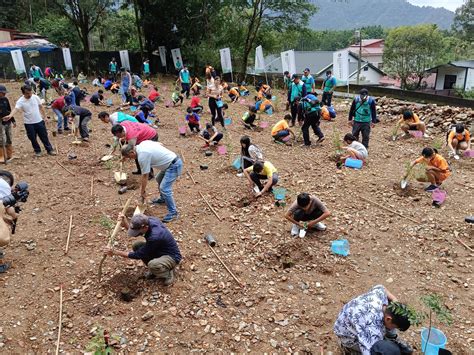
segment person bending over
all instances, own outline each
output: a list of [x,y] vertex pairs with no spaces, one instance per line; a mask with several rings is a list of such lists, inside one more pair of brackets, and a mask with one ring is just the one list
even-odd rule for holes
[[437,150],[433,148],[425,147],[422,151],[422,156],[411,163],[411,167],[416,165],[422,163],[426,165],[426,177],[417,178],[419,182],[429,182],[430,184],[424,191],[431,192],[437,189],[451,174],[450,168],[445,158],[438,154]]
[[[256,197],[260,197],[262,195],[267,192],[272,192],[272,188],[278,183],[278,177],[277,170],[270,161],[261,162],[263,161],[257,161],[254,165],[249,167],[244,170],[244,174],[248,181],[251,190],[256,192]],[[261,180],[267,180],[265,185],[262,184]]]

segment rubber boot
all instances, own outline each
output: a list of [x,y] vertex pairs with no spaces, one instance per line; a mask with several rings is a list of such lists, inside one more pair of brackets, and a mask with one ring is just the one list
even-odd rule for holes
[[11,161],[13,158],[13,149],[12,145],[6,145],[7,161]]

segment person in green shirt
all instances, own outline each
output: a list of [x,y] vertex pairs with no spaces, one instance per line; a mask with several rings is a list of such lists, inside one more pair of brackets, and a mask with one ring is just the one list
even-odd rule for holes
[[149,61],[150,60],[146,59],[143,64],[143,73],[144,77],[148,80],[150,76],[150,66]]
[[310,138],[309,129],[311,127],[314,133],[318,138],[317,143],[321,143],[325,138],[323,133],[320,127],[320,118],[321,110],[320,103],[316,96],[312,94],[308,94],[307,96],[302,99],[299,105],[299,111],[303,117],[303,121],[302,130],[304,142],[304,146],[308,147],[311,146],[311,142]]
[[288,102],[290,103],[291,113],[291,117],[292,127],[294,126],[296,121],[299,102],[301,99],[307,95],[306,87],[298,75],[293,75],[293,81],[290,86],[288,92]]
[[368,95],[368,90],[364,88],[360,91],[360,95],[355,97],[352,103],[349,114],[349,124],[352,128],[352,134],[358,141],[360,133],[362,135],[362,143],[368,150],[371,129],[378,121],[376,111],[376,103],[374,99]]
[[322,104],[324,105],[331,106],[332,98],[335,86],[336,86],[337,82],[336,78],[333,75],[332,77],[332,73],[330,70],[326,71],[326,78],[323,83],[322,86],[323,93],[322,98]]
[[301,79],[305,85],[307,94],[314,93],[316,92],[315,85],[315,81],[313,77],[310,73],[310,69],[306,67],[303,73],[304,74]]
[[111,77],[112,77],[114,82],[116,81],[117,77],[118,66],[115,58],[114,57],[111,60],[110,64],[109,62],[109,73]]

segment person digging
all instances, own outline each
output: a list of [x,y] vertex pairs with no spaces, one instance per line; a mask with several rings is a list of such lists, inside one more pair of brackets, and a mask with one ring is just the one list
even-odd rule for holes
[[147,216],[143,214],[136,214],[129,220],[125,215],[120,214],[118,220],[124,228],[128,229],[128,236],[134,238],[142,236],[146,239],[143,241],[135,241],[132,245],[132,251],[125,251],[117,250],[110,246],[105,247],[103,251],[105,255],[111,256],[115,255],[126,258],[140,260],[148,267],[148,271],[144,274],[146,279],[161,279],[166,286],[172,285],[175,281],[175,269],[181,261],[182,257],[178,246],[170,231],[162,224],[158,218]]
[[[250,190],[255,193],[255,197],[257,198],[263,195],[264,193],[273,191],[272,189],[278,182],[278,174],[276,169],[271,162],[267,161],[263,162],[258,160],[255,164],[243,170],[243,172],[249,183]],[[268,180],[264,186],[261,181],[261,180]]]

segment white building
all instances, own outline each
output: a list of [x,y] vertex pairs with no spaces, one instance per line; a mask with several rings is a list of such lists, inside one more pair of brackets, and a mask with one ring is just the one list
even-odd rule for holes
[[465,61],[455,61],[429,69],[428,72],[432,73],[436,73],[435,90],[448,90],[456,88],[467,91],[474,90],[474,60],[469,60]]

